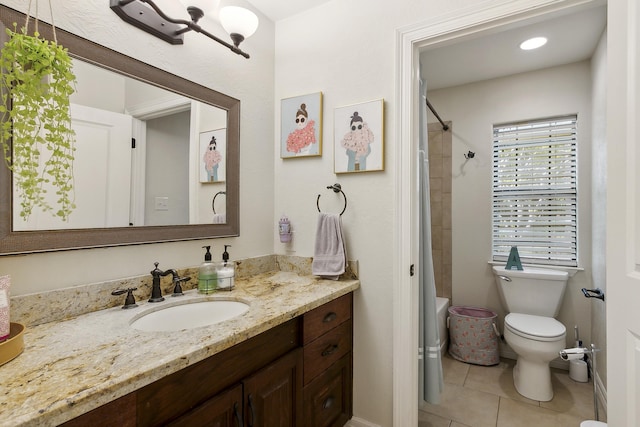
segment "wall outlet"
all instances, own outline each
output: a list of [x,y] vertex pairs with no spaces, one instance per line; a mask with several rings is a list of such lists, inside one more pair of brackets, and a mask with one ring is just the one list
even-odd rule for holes
[[155,210],[158,211],[168,211],[169,209],[169,198],[167,197],[155,197]]

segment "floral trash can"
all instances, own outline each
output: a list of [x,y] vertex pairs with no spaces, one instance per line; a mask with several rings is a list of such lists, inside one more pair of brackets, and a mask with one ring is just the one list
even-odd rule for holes
[[497,314],[487,309],[475,307],[452,306],[448,308],[449,314],[449,354],[455,359],[467,363],[487,366],[499,364],[498,334],[496,324]]

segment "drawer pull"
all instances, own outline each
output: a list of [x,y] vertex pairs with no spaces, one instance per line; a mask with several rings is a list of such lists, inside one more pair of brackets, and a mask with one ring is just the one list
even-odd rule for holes
[[337,314],[334,312],[329,312],[323,319],[323,323],[328,323],[333,321],[337,318]]
[[244,425],[242,418],[242,416],[240,413],[238,405],[238,402],[234,402],[234,414],[237,426],[239,427],[243,427]]
[[337,350],[339,346],[337,344],[333,344],[329,346],[320,354],[324,357],[328,356],[332,354]]
[[332,407],[335,401],[335,398],[332,396],[330,396],[324,401],[322,406],[323,410],[326,410]]

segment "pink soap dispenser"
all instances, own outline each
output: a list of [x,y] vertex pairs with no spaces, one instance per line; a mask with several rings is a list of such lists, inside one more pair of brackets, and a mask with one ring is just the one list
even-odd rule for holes
[[287,243],[291,241],[292,236],[291,229],[291,225],[289,220],[287,216],[283,214],[279,221],[279,231],[280,241],[283,243]]

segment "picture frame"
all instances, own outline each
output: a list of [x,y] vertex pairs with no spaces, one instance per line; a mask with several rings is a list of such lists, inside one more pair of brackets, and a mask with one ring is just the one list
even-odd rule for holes
[[281,100],[281,126],[280,151],[282,159],[322,156],[322,138],[323,120],[322,92],[308,94],[284,99]]
[[384,99],[380,99],[336,108],[334,112],[334,174],[384,171]]
[[225,182],[226,169],[227,133],[226,128],[222,128],[199,133],[199,147],[200,151],[199,164],[199,177],[200,183],[218,183]]

